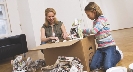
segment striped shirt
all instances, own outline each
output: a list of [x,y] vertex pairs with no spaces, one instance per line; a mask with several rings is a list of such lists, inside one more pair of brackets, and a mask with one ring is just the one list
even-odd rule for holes
[[96,41],[98,45],[98,48],[101,48],[113,45],[115,45],[115,43],[114,39],[113,39],[111,34],[110,29],[108,26],[107,19],[102,15],[103,16],[99,16],[97,20],[94,20],[93,24],[93,28],[91,29],[85,29],[84,28],[83,33],[91,34],[95,34]]

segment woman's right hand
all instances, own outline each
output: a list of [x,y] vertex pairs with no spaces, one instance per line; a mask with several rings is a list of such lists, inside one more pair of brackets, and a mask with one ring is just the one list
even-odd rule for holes
[[48,37],[52,40],[58,40],[58,37]]

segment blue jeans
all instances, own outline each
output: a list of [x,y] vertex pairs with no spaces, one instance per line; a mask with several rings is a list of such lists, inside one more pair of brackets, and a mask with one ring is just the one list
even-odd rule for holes
[[41,42],[40,46],[41,45],[46,44],[46,42]]
[[[41,45],[46,44],[46,42],[41,42],[40,46]],[[43,49],[41,49],[41,51],[44,55]]]
[[106,70],[109,68],[116,66],[116,64],[120,61],[121,57],[120,53],[118,53],[120,52],[116,50],[116,46],[108,46],[110,47],[101,48],[97,49],[95,54],[94,55],[92,59],[92,62],[90,64],[90,69],[92,70],[97,69],[101,67],[103,67],[105,71]]

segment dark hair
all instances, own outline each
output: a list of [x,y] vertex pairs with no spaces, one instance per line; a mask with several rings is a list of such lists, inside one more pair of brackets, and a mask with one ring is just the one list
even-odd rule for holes
[[94,2],[89,2],[89,3],[85,8],[84,10],[87,11],[95,12],[96,13],[95,18],[96,20],[99,16],[103,15],[103,14],[99,6]]

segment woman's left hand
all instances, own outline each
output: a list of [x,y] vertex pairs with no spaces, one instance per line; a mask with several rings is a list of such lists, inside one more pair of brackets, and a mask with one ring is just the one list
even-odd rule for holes
[[68,36],[68,34],[67,33],[63,33],[62,35],[65,40]]

